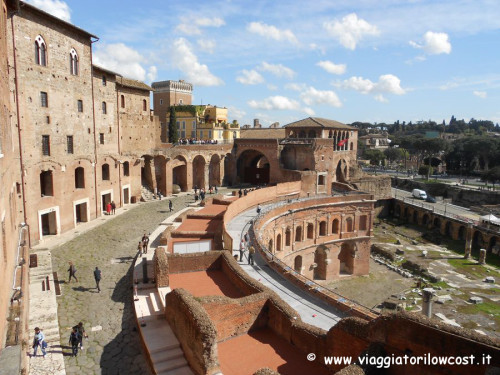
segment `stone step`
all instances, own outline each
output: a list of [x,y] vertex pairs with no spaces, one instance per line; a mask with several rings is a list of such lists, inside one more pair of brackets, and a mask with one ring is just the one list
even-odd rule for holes
[[169,371],[180,368],[181,367],[187,366],[188,364],[185,358],[183,356],[181,357],[170,360],[169,361],[160,363],[157,367],[155,364],[155,369],[157,373],[165,371]]
[[153,364],[154,364],[156,368],[158,364],[181,357],[183,357],[184,354],[182,348],[181,350],[180,346],[173,348],[169,349],[165,349],[161,351],[157,351],[156,353],[151,353],[151,357]]
[[194,375],[193,371],[191,369],[188,365],[181,367],[171,370],[164,371],[160,372],[157,372],[157,375]]

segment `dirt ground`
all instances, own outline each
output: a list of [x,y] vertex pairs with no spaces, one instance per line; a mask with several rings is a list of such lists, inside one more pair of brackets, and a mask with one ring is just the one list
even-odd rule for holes
[[410,289],[415,285],[415,281],[410,278],[405,278],[384,266],[377,263],[372,259],[370,259],[370,274],[367,276],[355,277],[351,277],[329,282],[324,286],[344,296],[370,308],[374,308],[383,302],[392,295],[399,295]]

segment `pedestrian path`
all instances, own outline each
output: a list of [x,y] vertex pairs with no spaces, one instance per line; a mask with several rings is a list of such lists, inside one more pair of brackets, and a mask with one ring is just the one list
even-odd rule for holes
[[[318,327],[323,329],[328,330],[346,315],[321,300],[297,287],[270,268],[258,252],[255,255],[255,265],[252,266],[248,264],[247,251],[242,262],[239,262],[240,266],[252,277],[260,282],[274,291],[286,302],[297,311],[304,322]],[[233,239],[233,255],[238,255],[239,261],[239,245],[242,237],[248,230],[248,223],[257,216],[255,208],[251,208],[232,219],[230,223],[226,224],[229,233]],[[265,211],[267,207],[262,205],[262,209]]]
[[[29,346],[30,353],[29,366],[29,375],[62,375],[66,374],[62,349],[60,344],[57,306],[54,281],[53,277],[51,255],[50,251],[37,251],[37,260],[38,266],[35,268],[30,268],[30,275],[29,290],[30,298],[29,321],[29,331],[30,335]],[[48,344],[47,355],[43,358],[40,348],[38,348],[37,358],[32,356],[33,352],[32,345],[35,327],[39,327],[42,331]]]

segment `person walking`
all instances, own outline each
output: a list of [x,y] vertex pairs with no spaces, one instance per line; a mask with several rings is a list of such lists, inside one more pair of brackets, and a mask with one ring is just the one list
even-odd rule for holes
[[33,342],[34,356],[35,358],[37,355],[37,350],[40,346],[43,357],[45,358],[46,354],[46,350],[47,344],[45,340],[45,337],[43,333],[38,326],[35,329],[35,333]]
[[80,335],[78,331],[77,326],[73,327],[73,328],[69,338],[69,344],[71,345],[72,349],[72,356],[77,356],[78,352],[78,348],[80,341]]
[[214,186],[215,194],[219,193],[218,192],[218,188],[217,185]]
[[116,205],[114,201],[113,202],[112,200],[111,205],[112,214],[115,215]]
[[239,199],[240,198],[241,198],[243,193],[242,192],[241,187],[238,192]]
[[108,203],[106,206],[106,211],[107,215],[110,215],[111,213],[112,207],[111,203]]
[[142,250],[143,248],[142,241],[139,241],[137,251],[138,249],[139,256],[143,257],[142,256]]
[[78,282],[76,275],[77,270],[74,264],[70,261],[69,264],[68,272],[69,274],[69,278],[68,283],[70,283],[72,278],[73,278]]
[[239,261],[241,262],[243,260],[243,256],[245,249],[245,243],[244,239],[241,239],[239,251],[240,253]]
[[101,271],[96,265],[94,272],[94,276],[96,284],[96,287],[98,291],[99,294],[100,292],[100,284],[99,286],[101,279]]
[[173,204],[171,200],[169,200],[169,211],[172,212],[173,210]]
[[145,232],[142,238],[143,253],[146,254],[147,254],[149,240],[149,236],[145,235],[147,234]]
[[259,216],[261,212],[261,210],[260,203],[259,205],[258,203],[256,211]]
[[88,336],[85,331],[85,329],[82,322],[79,322],[77,326],[76,324],[73,328],[74,329],[76,328],[78,333],[79,345],[80,349],[82,350],[84,349],[83,344],[83,338],[88,338]]
[[254,260],[255,248],[252,246],[250,246],[249,249],[248,260],[248,264],[253,265],[254,265]]

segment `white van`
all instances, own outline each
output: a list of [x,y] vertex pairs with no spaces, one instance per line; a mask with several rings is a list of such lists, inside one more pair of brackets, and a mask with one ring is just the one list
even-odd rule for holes
[[423,199],[423,200],[427,199],[427,195],[425,191],[418,189],[413,189],[412,194],[412,195],[414,198]]

